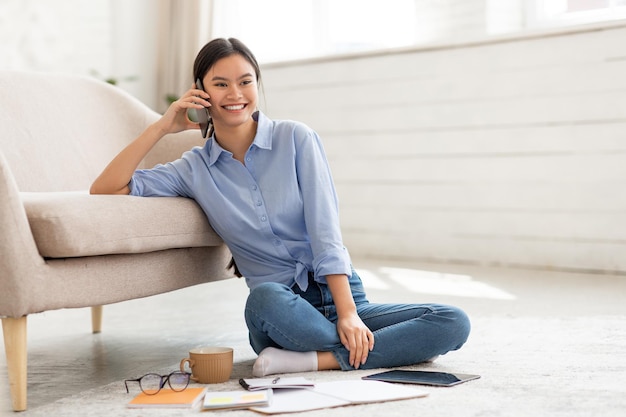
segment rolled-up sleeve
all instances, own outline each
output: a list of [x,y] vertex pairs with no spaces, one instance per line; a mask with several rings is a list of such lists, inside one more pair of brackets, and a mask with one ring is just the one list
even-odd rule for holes
[[313,264],[315,279],[319,282],[325,282],[325,276],[333,274],[351,275],[351,265],[349,253],[343,244],[339,219],[338,200],[331,173],[320,138],[314,131],[308,130],[298,142],[296,159],[298,178],[304,202],[304,210],[306,226],[313,254]]

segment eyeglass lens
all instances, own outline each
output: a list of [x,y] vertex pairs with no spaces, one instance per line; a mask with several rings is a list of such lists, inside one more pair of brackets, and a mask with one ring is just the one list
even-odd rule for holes
[[187,388],[191,376],[187,373],[179,372],[173,372],[169,375],[168,382],[172,390],[177,391],[182,391]]
[[140,387],[143,392],[149,395],[153,395],[159,392],[164,386],[166,382],[167,382],[173,391],[183,391],[188,386],[189,380],[189,374],[181,372],[173,372],[165,377],[157,374],[145,374],[139,381]]

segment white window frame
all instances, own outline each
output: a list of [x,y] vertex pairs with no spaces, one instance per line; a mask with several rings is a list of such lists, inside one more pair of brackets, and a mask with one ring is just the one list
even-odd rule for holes
[[[526,7],[527,25],[529,29],[536,28],[544,28],[564,26],[568,26],[626,19],[626,3],[622,0],[609,0],[609,4],[605,7],[594,9],[568,12],[562,7],[568,0],[531,0],[526,3]],[[550,6],[554,6],[552,11],[548,10]]]

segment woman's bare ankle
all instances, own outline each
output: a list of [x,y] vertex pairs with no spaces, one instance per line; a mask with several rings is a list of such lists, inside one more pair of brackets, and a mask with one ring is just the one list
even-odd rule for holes
[[341,369],[341,368],[335,357],[332,352],[327,351],[323,352],[317,352],[318,368],[319,371],[326,370],[337,370]]

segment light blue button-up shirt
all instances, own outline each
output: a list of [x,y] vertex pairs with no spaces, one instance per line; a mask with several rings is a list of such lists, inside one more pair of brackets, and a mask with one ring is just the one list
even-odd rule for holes
[[271,120],[258,111],[254,116],[258,123],[256,137],[245,155],[245,165],[239,162],[212,137],[206,143],[204,147],[197,147],[187,152],[178,160],[146,170],[136,170],[129,185],[131,195],[148,196],[180,196],[192,198],[202,207],[214,229],[229,247],[240,271],[251,289],[265,281],[277,282],[292,286],[295,282],[305,291],[308,285],[308,271],[313,272],[316,281],[324,283],[326,274],[351,274],[350,256],[343,245],[339,224],[337,196],[321,140],[314,130],[299,122]]

